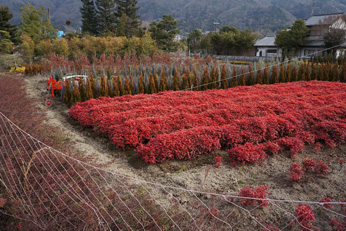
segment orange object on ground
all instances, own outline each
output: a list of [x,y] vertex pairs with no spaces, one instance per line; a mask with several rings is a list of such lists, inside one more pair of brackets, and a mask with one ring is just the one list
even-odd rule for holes
[[50,76],[49,79],[48,81],[47,79],[47,90],[50,90],[51,91],[51,95],[54,100],[55,95],[54,94],[54,90],[61,90],[62,88],[61,83],[58,82]]

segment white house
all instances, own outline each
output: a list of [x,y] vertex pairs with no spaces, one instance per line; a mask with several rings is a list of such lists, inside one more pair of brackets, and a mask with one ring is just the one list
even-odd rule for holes
[[[307,44],[299,49],[298,54],[299,57],[305,57],[318,56],[326,53],[325,43],[323,38],[326,33],[333,29],[339,29],[346,30],[346,24],[345,20],[346,16],[342,13],[335,13],[337,14],[332,14],[314,15],[307,19],[305,23],[309,30],[309,36],[307,40],[309,41]],[[275,45],[275,36],[266,36],[256,42],[254,46],[256,49],[256,56],[269,57],[282,57],[282,50]],[[346,42],[336,49],[336,54],[337,56],[346,54]]]
[[256,49],[256,56],[263,57],[281,57],[282,55],[282,49],[278,48],[275,44],[275,37],[274,35],[272,36],[267,36],[257,41],[254,45],[254,46]]

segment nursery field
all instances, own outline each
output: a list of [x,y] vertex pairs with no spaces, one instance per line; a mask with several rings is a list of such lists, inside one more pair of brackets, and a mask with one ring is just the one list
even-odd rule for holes
[[[35,229],[58,230],[274,230],[345,230],[345,193],[346,87],[345,83],[321,81],[282,83],[266,85],[241,86],[227,89],[199,91],[167,91],[151,94],[124,95],[119,97],[100,97],[77,103],[69,109],[63,101],[56,98],[52,107],[46,107],[42,101],[47,95],[47,76],[33,76],[29,77],[0,75],[0,147],[1,155],[0,178],[5,186],[0,188],[0,212],[8,230]],[[6,186],[12,197],[5,193]],[[8,213],[16,215],[16,219],[10,217]]]
[[258,85],[250,87],[241,87],[224,90],[210,90],[202,92],[183,91],[177,92],[167,92],[150,95],[144,94],[111,98],[102,97],[77,104],[70,109],[69,114],[83,126],[92,127],[98,134],[108,137],[116,148],[127,149],[136,149],[136,155],[148,163],[154,163],[172,160],[185,160],[196,159],[203,155],[207,155],[221,149],[228,151],[226,161],[233,165],[253,164],[264,160],[267,156],[276,154],[281,150],[289,150],[292,157],[303,150],[306,145],[314,145],[318,148],[323,145],[331,147],[345,143],[346,139],[346,84],[340,83],[311,81],[269,85]]

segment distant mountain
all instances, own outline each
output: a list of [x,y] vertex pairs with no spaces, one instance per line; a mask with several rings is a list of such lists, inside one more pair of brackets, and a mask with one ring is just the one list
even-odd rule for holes
[[[196,28],[199,28],[205,31],[214,31],[214,22],[219,22],[218,29],[225,25],[233,25],[241,29],[251,28],[255,31],[262,32],[276,31],[291,25],[294,20],[298,18],[308,18],[312,13],[318,14],[342,12],[346,12],[346,0],[139,0],[141,20],[146,21],[151,21],[160,19],[165,14],[171,14],[179,21],[179,29],[186,32]],[[81,0],[29,0],[30,3],[36,6],[42,5],[50,9],[51,19],[55,27],[63,30],[66,20],[70,20],[74,28],[79,29],[81,24],[80,12]],[[15,16],[13,23],[20,23],[19,14],[20,16],[19,8],[23,7],[26,1],[24,0],[0,0],[0,4],[9,6]]]

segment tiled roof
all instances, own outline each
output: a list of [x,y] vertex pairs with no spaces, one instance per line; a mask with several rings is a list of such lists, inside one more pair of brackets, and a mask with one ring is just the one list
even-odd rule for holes
[[319,15],[314,15],[307,19],[305,23],[308,26],[312,26],[317,25],[324,22],[324,20],[330,17],[334,19],[335,17],[335,19],[340,16],[344,14],[342,13],[337,13],[333,14],[329,14]]
[[265,37],[257,41],[254,46],[273,46],[274,48],[275,44],[275,37],[273,36],[268,36],[266,37]]

